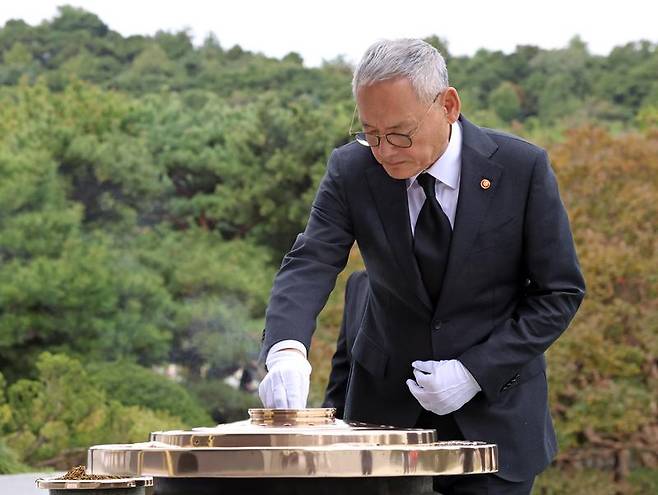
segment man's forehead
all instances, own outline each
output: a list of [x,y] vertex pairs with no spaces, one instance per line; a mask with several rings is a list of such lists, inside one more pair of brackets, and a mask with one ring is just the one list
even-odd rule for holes
[[363,127],[375,129],[396,129],[406,127],[415,123],[415,119],[409,115],[403,115],[396,118],[395,116],[391,118],[382,119],[382,123],[377,121],[381,119],[369,120],[363,118],[359,112],[359,119]]
[[[416,114],[420,105],[418,98],[407,81],[385,81],[374,85],[361,88],[357,94],[356,101],[356,108],[359,119],[363,126],[379,130],[392,129],[407,127],[414,124],[417,120]],[[407,85],[403,87],[399,87],[403,84]]]

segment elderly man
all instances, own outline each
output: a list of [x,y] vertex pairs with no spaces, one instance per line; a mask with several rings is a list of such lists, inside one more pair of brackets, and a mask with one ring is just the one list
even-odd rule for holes
[[368,272],[367,304],[351,351],[352,363],[346,386],[345,419],[405,427],[434,427],[440,438],[492,441],[499,445],[500,471],[495,475],[436,478],[434,487],[443,493],[529,494],[535,476],[549,464],[556,451],[556,440],[548,408],[544,352],[568,326],[586,292],[565,210],[545,151],[517,137],[475,126],[462,115],[458,91],[449,85],[445,62],[436,49],[421,40],[392,40],[371,45],[356,68],[352,85],[362,130],[354,133],[355,141],[333,151],[316,195],[305,231],[298,236],[275,279],[267,312],[262,351],[269,371],[258,390],[265,407],[305,408],[311,368],[306,358],[317,317],[345,264],[352,244],[357,241]]

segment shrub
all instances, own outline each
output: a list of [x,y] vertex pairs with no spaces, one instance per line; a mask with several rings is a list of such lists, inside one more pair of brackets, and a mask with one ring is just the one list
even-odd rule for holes
[[136,406],[157,411],[163,411],[172,416],[180,417],[183,423],[178,428],[199,426],[213,424],[210,416],[196,398],[183,386],[150,370],[133,363],[125,362],[112,362],[110,363],[96,363],[88,366],[91,381],[106,393],[108,397],[126,406]]
[[223,382],[218,380],[207,380],[209,381],[200,382],[191,386],[191,390],[211,413],[214,420],[218,423],[222,423],[243,420],[248,418],[248,409],[262,407],[259,397],[250,393],[235,389]]

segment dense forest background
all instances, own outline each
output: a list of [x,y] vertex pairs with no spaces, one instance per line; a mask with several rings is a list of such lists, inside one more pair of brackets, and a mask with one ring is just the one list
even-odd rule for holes
[[[223,45],[213,35],[195,47],[188,32],[122,37],[91,12],[63,6],[56,17],[35,27],[14,19],[0,29],[0,474],[45,467],[63,467],[78,460],[90,444],[143,441],[151,430],[208,425],[245,418],[247,408],[260,404],[243,369],[258,375],[254,367],[270,284],[282,256],[303,226],[330,150],[347,142],[353,103],[350,92],[351,67],[339,58],[309,69],[295,52],[279,60]],[[448,42],[436,36],[427,38],[446,56],[452,83],[461,93],[465,115],[476,123],[513,132],[548,148],[570,217],[589,293],[568,332],[548,351],[550,392],[561,445],[558,460],[536,483],[535,493],[645,494],[658,492],[658,200],[658,45],[643,40],[614,48],[607,56],[592,55],[579,37],[557,51],[522,45],[510,54],[482,49],[470,57],[451,57]],[[310,405],[321,403],[342,310],[342,292],[347,274],[362,266],[357,248],[321,316],[311,355],[314,368]],[[228,384],[237,376],[241,387]]]

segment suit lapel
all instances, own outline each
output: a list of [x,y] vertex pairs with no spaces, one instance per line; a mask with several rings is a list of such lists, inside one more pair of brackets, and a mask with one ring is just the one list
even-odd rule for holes
[[[412,234],[409,220],[406,181],[391,178],[379,164],[373,159],[374,166],[368,168],[366,173],[367,181],[389,244],[401,270],[413,291],[426,308],[435,312],[449,304],[453,285],[457,281],[463,264],[467,258],[472,244],[476,237],[496,190],[502,174],[502,167],[490,158],[498,147],[484,132],[460,115],[463,135],[462,152],[462,162],[459,197],[450,251],[439,302],[435,307],[432,303],[424,285],[414,256]],[[481,182],[486,178],[490,184],[490,188],[483,188]]]
[[[489,208],[492,199],[499,185],[502,173],[502,167],[489,158],[498,147],[485,133],[462,117],[461,118],[463,132],[462,161],[459,196],[449,256],[439,301],[436,308],[437,313],[449,304],[451,295],[455,293],[452,286],[459,280],[462,268]],[[488,184],[481,182],[488,179]]]
[[423,284],[413,252],[413,243],[408,210],[408,204],[406,188],[406,181],[391,178],[378,163],[377,166],[367,169],[366,177],[373,198],[390,247],[407,281],[414,292],[428,310],[433,311],[433,306]]

